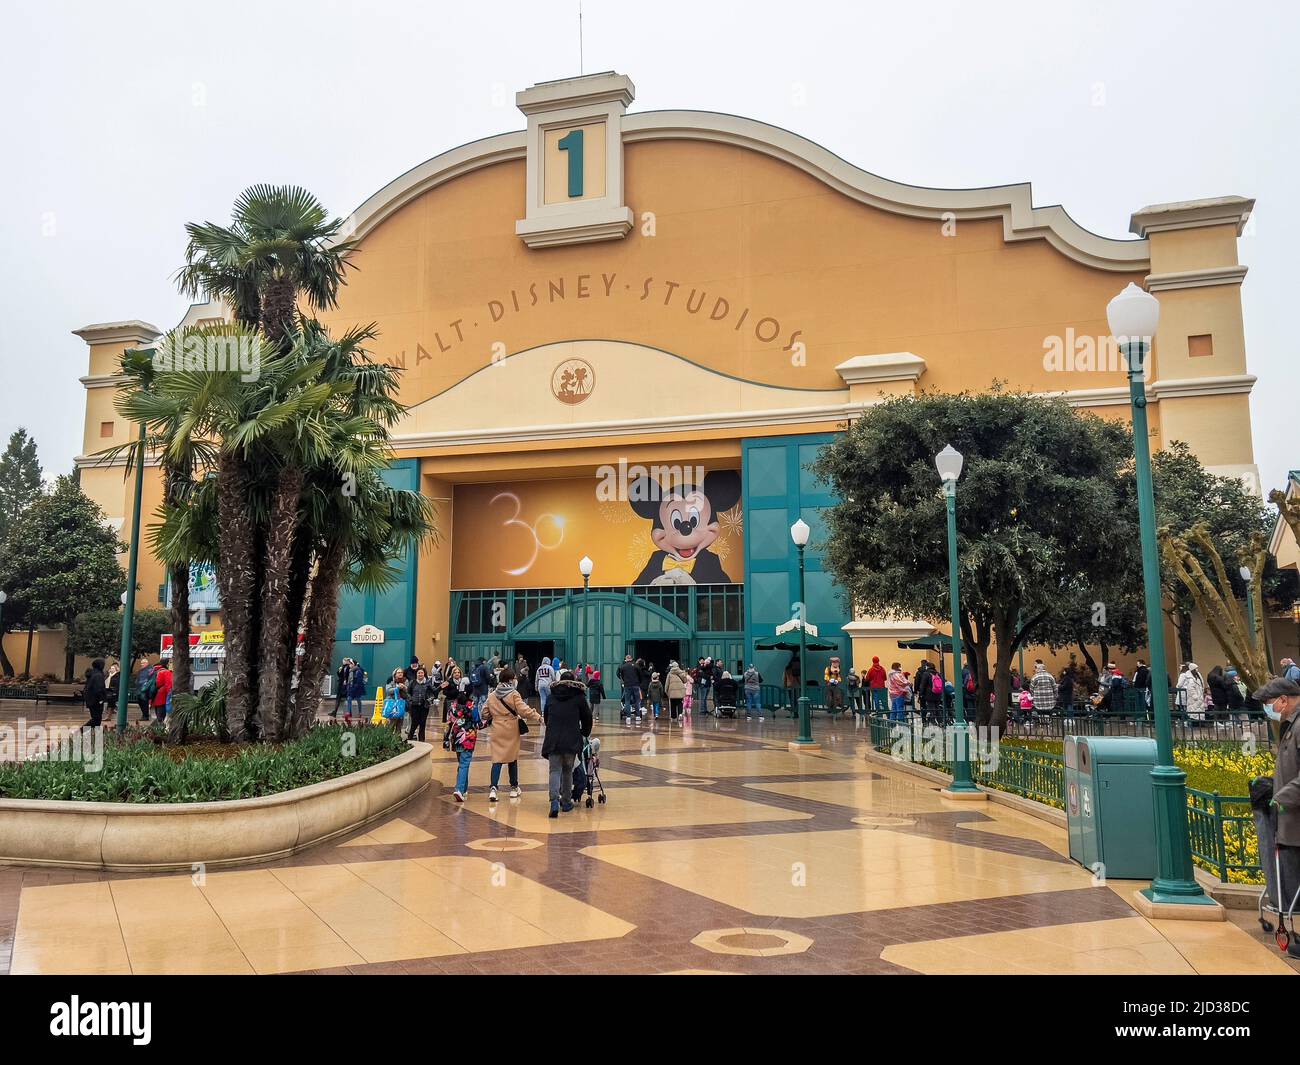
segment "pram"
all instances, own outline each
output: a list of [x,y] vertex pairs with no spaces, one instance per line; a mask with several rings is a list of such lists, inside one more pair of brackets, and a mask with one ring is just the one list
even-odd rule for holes
[[[1282,875],[1281,851],[1276,842],[1276,812],[1271,808],[1272,782],[1269,778],[1257,778],[1250,786],[1252,810],[1257,833],[1259,858],[1265,877],[1265,887],[1259,902],[1259,922],[1265,933],[1273,933],[1279,950],[1285,953],[1296,938],[1295,923],[1295,911],[1300,900],[1300,882],[1288,900],[1281,897],[1284,887],[1289,888]],[[1291,878],[1296,879],[1296,869],[1288,870]]]
[[596,798],[602,804],[606,804],[606,794],[598,774],[600,739],[588,737],[584,741],[583,749],[574,767],[572,800],[577,803],[586,792],[585,806],[591,808]]

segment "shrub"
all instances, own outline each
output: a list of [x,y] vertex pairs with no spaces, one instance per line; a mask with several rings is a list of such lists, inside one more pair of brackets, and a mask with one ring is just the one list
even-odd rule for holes
[[323,726],[312,729],[304,738],[280,745],[257,744],[243,745],[202,744],[161,748],[161,735],[148,729],[130,731],[121,742],[106,734],[103,766],[98,772],[87,772],[82,762],[38,760],[0,764],[0,798],[147,803],[205,802],[271,795],[346,775],[393,758],[406,749],[405,741],[390,728],[366,724],[347,728]]

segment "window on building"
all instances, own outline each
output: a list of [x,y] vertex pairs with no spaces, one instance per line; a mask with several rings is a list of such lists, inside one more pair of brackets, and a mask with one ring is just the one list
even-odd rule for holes
[[704,585],[696,588],[696,629],[702,632],[741,632],[744,628],[743,585]]
[[499,634],[507,628],[506,606],[509,594],[504,590],[480,590],[463,593],[457,615],[456,634]]

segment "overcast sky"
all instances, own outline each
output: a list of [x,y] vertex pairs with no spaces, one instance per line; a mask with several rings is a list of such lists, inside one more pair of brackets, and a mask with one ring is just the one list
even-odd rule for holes
[[[68,470],[81,445],[87,348],[69,331],[89,323],[138,318],[169,329],[186,308],[171,279],[182,258],[186,220],[226,221],[236,195],[251,182],[303,183],[341,215],[411,166],[462,142],[524,126],[512,94],[535,82],[579,73],[578,0],[477,3],[224,1],[6,3],[2,16],[7,46],[1,67],[0,266],[0,445],[19,424],[34,432],[47,477]],[[1062,204],[1081,225],[1104,236],[1125,237],[1131,212],[1146,204],[1227,194],[1257,197],[1254,231],[1241,240],[1248,367],[1260,380],[1252,397],[1255,449],[1265,486],[1281,484],[1296,455],[1296,351],[1286,315],[1296,309],[1296,271],[1285,249],[1300,249],[1300,221],[1295,210],[1300,94],[1295,45],[1300,22],[1296,3],[1111,2],[870,4],[584,0],[585,73],[615,68],[638,87],[632,111],[685,107],[734,113],[790,128],[882,177],[920,185],[958,187],[1032,181],[1035,205]]]

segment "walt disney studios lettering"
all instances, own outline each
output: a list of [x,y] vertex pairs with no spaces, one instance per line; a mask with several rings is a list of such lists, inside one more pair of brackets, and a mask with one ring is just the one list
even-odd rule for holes
[[[785,335],[781,321],[772,315],[760,315],[751,308],[738,306],[724,296],[711,294],[706,290],[671,280],[648,277],[623,281],[618,273],[584,274],[532,282],[525,288],[513,288],[501,297],[486,300],[486,320],[473,321],[470,329],[495,324],[545,303],[620,297],[665,308],[669,312],[691,315],[738,333],[748,332],[763,345],[777,342]],[[462,317],[448,323],[446,328],[434,332],[434,347],[441,353],[448,353],[467,340],[466,320]],[[790,331],[781,350],[792,351],[804,331],[798,329]],[[433,358],[433,354],[420,345],[416,352],[416,363]],[[406,368],[404,351],[395,361],[396,365]]]

